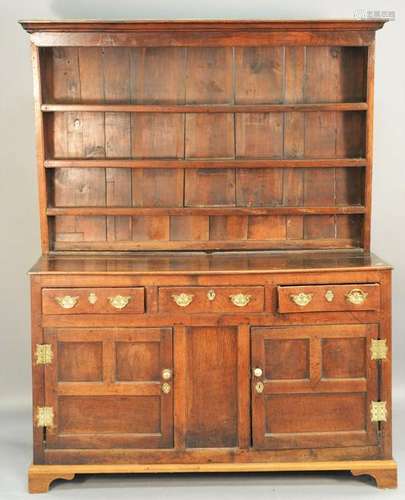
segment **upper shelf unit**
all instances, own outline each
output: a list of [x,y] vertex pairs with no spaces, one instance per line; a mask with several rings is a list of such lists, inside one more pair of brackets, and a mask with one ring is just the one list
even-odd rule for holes
[[[193,107],[202,105],[223,112],[243,109],[243,105],[293,105],[306,104],[304,111],[314,105],[315,110],[320,104],[340,103],[348,109],[365,109],[367,100],[366,73],[367,49],[363,47],[266,47],[162,47],[144,48],[122,47],[58,47],[43,49],[43,67],[45,84],[42,97],[43,110],[52,110],[52,104],[81,104],[85,105],[120,104],[156,105],[160,107],[174,106],[171,110],[176,111],[179,105],[186,105],[184,112],[192,111]],[[104,108],[88,108],[89,111],[109,110]],[[118,111],[132,111],[127,108],[114,108]]]
[[370,238],[374,41],[374,31],[382,26],[383,21],[203,22],[57,23],[25,22],[24,27],[32,33],[36,87],[42,240],[44,251],[99,250],[169,250],[369,248]]

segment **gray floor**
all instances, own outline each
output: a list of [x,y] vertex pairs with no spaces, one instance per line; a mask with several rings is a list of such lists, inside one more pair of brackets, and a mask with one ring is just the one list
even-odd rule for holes
[[[405,476],[400,467],[400,487],[396,490],[378,490],[368,477],[354,478],[348,473],[316,473],[253,474],[165,475],[111,475],[105,476],[87,475],[79,476],[73,481],[55,481],[46,498],[63,498],[96,499],[100,500],[116,498],[118,492],[120,500],[133,499],[197,499],[211,499],[231,500],[251,498],[255,500],[268,499],[342,499],[363,498],[368,500],[374,498],[405,499]],[[0,500],[29,499],[35,498],[26,493],[26,472],[31,458],[30,407],[14,405],[5,412],[3,403],[0,415]],[[405,457],[404,443],[405,425],[403,406],[397,402],[394,422],[396,441],[395,457],[400,465]]]

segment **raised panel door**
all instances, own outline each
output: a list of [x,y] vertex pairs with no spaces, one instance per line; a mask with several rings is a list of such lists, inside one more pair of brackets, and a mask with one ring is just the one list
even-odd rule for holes
[[313,326],[295,326],[279,328],[252,328],[251,336],[252,376],[252,400],[253,444],[256,449],[316,448],[376,445],[378,424],[372,423],[370,417],[370,402],[377,399],[377,362],[371,359],[371,339],[377,338],[378,330],[376,325],[319,325]]
[[[173,446],[173,428],[172,373],[173,369],[172,348],[172,330],[168,328],[150,328],[92,329],[65,328],[44,330],[45,342],[52,345],[53,362],[45,367],[45,404],[53,409],[54,425],[46,428],[46,448],[168,448]],[[162,370],[170,370],[169,381],[164,379]]]

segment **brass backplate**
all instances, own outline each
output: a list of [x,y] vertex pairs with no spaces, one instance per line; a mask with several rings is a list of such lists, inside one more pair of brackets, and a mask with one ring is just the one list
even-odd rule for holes
[[35,353],[36,363],[38,365],[44,365],[49,364],[52,362],[53,356],[52,348],[51,344],[37,344]]
[[388,348],[386,340],[384,339],[378,340],[380,339],[372,339],[370,348],[371,354],[371,359],[374,360],[384,360],[387,358]]
[[53,408],[51,407],[37,407],[37,412],[36,416],[37,424],[38,427],[53,427],[54,415]]
[[382,422],[380,421],[386,422],[387,420],[387,413],[388,413],[385,401],[372,401],[370,410],[371,416],[371,421],[374,422]]

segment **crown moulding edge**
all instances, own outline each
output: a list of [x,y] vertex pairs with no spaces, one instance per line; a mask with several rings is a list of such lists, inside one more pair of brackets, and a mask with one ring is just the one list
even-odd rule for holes
[[358,20],[354,19],[336,20],[321,19],[317,20],[209,20],[196,20],[116,20],[112,21],[102,20],[20,20],[19,23],[28,33],[45,32],[122,32],[179,32],[214,31],[219,32],[256,31],[375,31],[382,28],[388,19],[370,19]]

